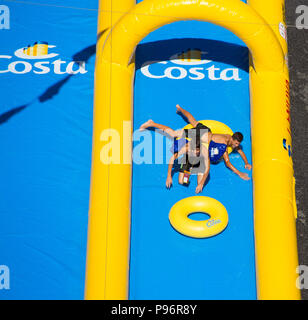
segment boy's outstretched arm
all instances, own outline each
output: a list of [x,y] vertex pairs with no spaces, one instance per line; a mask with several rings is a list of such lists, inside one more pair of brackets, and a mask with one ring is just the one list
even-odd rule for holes
[[226,151],[223,156],[225,164],[227,167],[240,177],[245,180],[250,180],[250,178],[247,173],[245,173],[241,172],[234,167],[231,163],[229,157],[228,152]]
[[244,152],[240,149],[238,149],[237,152],[239,153],[245,164],[245,169],[251,170],[252,166],[250,165]]

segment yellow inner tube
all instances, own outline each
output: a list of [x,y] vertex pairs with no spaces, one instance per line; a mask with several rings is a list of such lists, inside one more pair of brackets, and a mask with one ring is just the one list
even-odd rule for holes
[[[228,214],[226,208],[217,200],[209,197],[201,196],[195,196],[186,198],[179,201],[170,209],[169,218],[171,224],[175,230],[184,235],[195,238],[206,238],[214,236],[222,232],[228,226]],[[201,221],[196,221],[189,218],[190,214],[199,212],[209,214],[210,219]]]
[[[221,122],[214,120],[199,120],[199,122],[210,128],[213,134],[228,134],[232,136],[233,134],[233,132],[228,126]],[[193,128],[191,124],[189,124],[185,126],[184,129],[189,129]],[[234,150],[230,147],[227,148],[229,154]]]

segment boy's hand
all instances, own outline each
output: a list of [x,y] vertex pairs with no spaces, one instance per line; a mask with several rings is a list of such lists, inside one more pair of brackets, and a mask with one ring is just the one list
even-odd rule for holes
[[171,188],[173,181],[171,176],[168,176],[166,182],[166,186],[169,190]]
[[248,180],[246,181],[250,180],[250,178],[247,173],[244,173],[240,172],[239,175],[243,180]]
[[252,166],[250,164],[246,164],[245,167],[245,169],[250,170],[252,169]]
[[197,194],[202,192],[203,188],[203,185],[202,184],[198,184],[195,191]]

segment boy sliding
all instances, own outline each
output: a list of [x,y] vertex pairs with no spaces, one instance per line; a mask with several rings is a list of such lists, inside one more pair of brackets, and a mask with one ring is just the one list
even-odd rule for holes
[[142,125],[141,124],[140,130],[144,130],[151,127],[159,129],[166,133],[174,139],[173,150],[173,155],[170,159],[168,169],[166,185],[169,189],[172,185],[172,178],[171,174],[174,161],[181,156],[184,155],[184,163],[182,163],[179,176],[179,183],[184,184],[184,176],[185,172],[189,172],[192,168],[200,167],[201,159],[204,165],[202,169],[198,171],[198,184],[196,189],[196,193],[201,193],[209,173],[210,167],[210,162],[214,163],[219,161],[222,156],[226,165],[226,166],[243,179],[248,180],[250,179],[247,174],[239,171],[231,164],[227,149],[229,147],[238,151],[245,163],[245,168],[251,171],[251,166],[248,162],[245,154],[239,147],[243,139],[243,135],[239,132],[234,133],[232,136],[227,134],[213,134],[209,128],[196,120],[191,113],[177,105],[177,113],[182,113],[193,127],[194,128],[188,129],[174,130],[167,126],[156,123],[152,120],[149,120]]

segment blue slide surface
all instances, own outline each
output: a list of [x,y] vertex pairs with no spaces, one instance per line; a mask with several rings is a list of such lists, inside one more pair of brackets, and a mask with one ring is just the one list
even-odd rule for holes
[[[1,30],[0,74],[1,98],[0,112],[1,164],[0,239],[0,264],[10,269],[10,290],[0,290],[0,299],[83,299],[85,271],[92,137],[92,116],[98,0],[83,0],[49,1],[37,0],[32,2],[2,2],[10,8],[10,30]],[[165,189],[167,170],[166,161],[172,154],[155,152],[154,144],[151,148],[153,161],[157,155],[156,164],[134,164],[133,170],[130,284],[129,299],[256,299],[253,234],[252,181],[243,181],[220,163],[211,167],[210,179],[201,195],[215,198],[225,206],[229,214],[229,225],[224,232],[212,238],[199,240],[186,237],[176,232],[169,223],[168,214],[173,204],[184,198],[195,195],[196,176],[188,188],[178,185],[175,173],[173,189]],[[134,129],[150,118],[176,129],[187,125],[175,111],[175,105],[179,104],[191,112],[198,119],[220,120],[234,130],[244,133],[243,149],[251,162],[248,72],[248,51],[245,45],[230,32],[207,23],[186,21],[166,26],[152,33],[137,47],[136,64]],[[171,57],[189,49],[203,50],[205,59],[210,61],[200,65],[179,65],[171,61]],[[40,59],[18,56],[18,50],[40,41],[47,42],[50,47],[47,55]],[[243,163],[238,154],[230,154],[230,160],[240,170],[245,171]],[[224,80],[215,78],[237,78],[228,68],[237,68],[239,79]],[[148,135],[160,140],[163,136],[147,130]],[[172,142],[168,140],[164,150],[170,150]],[[157,61],[147,66],[143,67],[148,61]],[[84,63],[84,70],[79,68],[79,63]],[[151,140],[146,140],[144,145],[148,146]],[[136,141],[137,153],[140,142]]]
[[[168,218],[171,207],[180,200],[195,195],[196,176],[192,176],[189,188],[178,184],[178,173],[174,174],[172,190],[167,190],[165,184],[172,140],[161,138],[159,133],[148,130],[147,133],[134,133],[134,155],[138,161],[133,166],[131,251],[130,274],[130,299],[256,299],[252,190],[252,181],[244,181],[224,166],[223,162],[211,165],[210,177],[201,195],[215,198],[226,207],[229,217],[228,227],[220,234],[214,237],[205,239],[196,239],[184,236],[173,229]],[[193,114],[197,120],[216,120],[224,123],[234,131],[241,131],[245,135],[241,146],[251,164],[249,81],[249,58],[247,46],[229,31],[206,22],[186,21],[167,25],[152,33],[141,42],[136,51],[136,69],[134,108],[134,130],[138,129],[141,124],[150,119],[176,129],[182,128],[187,124],[182,117],[177,114],[175,106],[179,104]],[[197,65],[193,62],[183,65],[176,60],[177,55],[192,49],[202,51],[203,64]],[[239,154],[234,152],[230,154],[231,163],[241,171],[249,173],[244,167],[244,163]],[[164,153],[159,147],[160,139],[165,139]]]
[[[0,53],[0,85],[1,89],[0,122],[1,155],[0,160],[0,192],[2,196],[0,203],[0,264],[8,267],[10,271],[10,290],[0,290],[0,300],[7,299],[83,299],[86,257],[87,231],[91,163],[93,96],[98,4],[97,0],[74,0],[58,1],[37,0],[32,2],[20,1],[2,1],[10,10],[10,30],[0,29],[1,46]],[[39,59],[19,56],[17,50],[40,41],[47,42],[50,47],[47,55]],[[82,61],[85,69],[81,72],[77,61]]]

